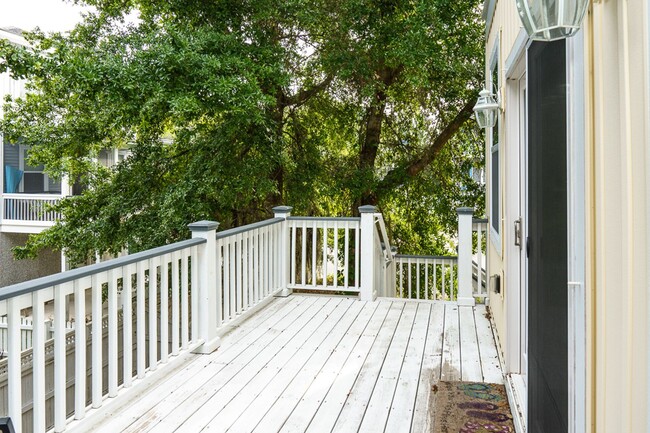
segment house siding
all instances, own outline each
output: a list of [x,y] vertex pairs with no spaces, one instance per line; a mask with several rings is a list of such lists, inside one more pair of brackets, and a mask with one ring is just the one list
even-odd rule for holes
[[592,379],[594,426],[595,432],[630,431],[646,431],[648,420],[648,399],[647,390],[649,362],[648,355],[648,231],[648,141],[648,91],[647,2],[632,0],[625,2],[599,2],[593,4],[593,11],[585,25],[592,54],[590,83],[592,87],[591,112],[593,158],[591,167],[593,190],[591,219],[593,255],[590,265],[591,287],[593,298],[591,337],[594,370]]
[[[641,0],[631,0],[624,2],[594,1],[584,21],[585,167],[586,195],[584,199],[587,223],[585,241],[586,287],[586,431],[600,433],[650,431],[650,354],[650,131],[650,88],[648,3]],[[490,241],[489,275],[502,274],[502,295],[490,293],[490,305],[506,360],[508,330],[520,324],[508,322],[506,311],[508,299],[507,260],[503,246],[509,241],[507,221],[512,218],[507,205],[503,210],[501,255]],[[496,1],[487,33],[486,61],[488,65],[495,42],[499,41],[501,63],[509,56],[521,27],[514,1]],[[507,187],[514,184],[502,170],[502,197],[506,197]],[[502,151],[500,165],[505,168],[508,163],[506,153]],[[504,150],[510,145],[507,133],[501,138]],[[502,92],[504,108],[508,105],[508,91]],[[517,127],[506,118],[505,129]],[[487,203],[492,198],[487,187]],[[488,165],[487,180],[491,179]]]
[[[490,259],[488,266],[488,275],[499,275],[501,279],[501,294],[491,292],[489,302],[493,319],[500,339],[502,352],[505,356],[508,339],[507,308],[509,283],[506,272],[507,252],[505,248],[506,243],[511,241],[509,232],[510,226],[504,222],[516,219],[505,205],[506,197],[506,185],[513,180],[508,178],[506,167],[507,150],[510,145],[506,129],[509,123],[505,116],[502,119],[503,125],[499,138],[501,144],[499,155],[500,178],[501,182],[500,194],[501,198],[500,215],[500,239],[496,239],[492,236],[488,244],[489,248],[488,255]],[[503,108],[508,104],[507,80],[505,73],[505,63],[514,48],[521,26],[516,10],[514,1],[502,1],[496,1],[490,28],[487,34],[486,59],[486,76],[495,47],[498,45],[499,71],[501,88],[500,93]],[[487,163],[486,179],[492,179],[491,164]],[[486,144],[486,155],[490,155],[491,140],[487,139]],[[487,192],[486,203],[491,203],[491,188],[486,188]],[[506,358],[505,372],[509,371]],[[519,179],[513,179],[517,184]]]

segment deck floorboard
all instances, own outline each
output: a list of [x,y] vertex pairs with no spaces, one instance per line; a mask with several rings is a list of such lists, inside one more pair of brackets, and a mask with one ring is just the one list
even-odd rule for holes
[[363,302],[348,298],[306,295],[293,295],[287,298],[278,298],[224,337],[221,347],[212,355],[197,355],[175,374],[156,384],[125,410],[111,415],[89,432],[262,432],[407,432],[419,433],[431,431],[429,403],[432,386],[439,380],[481,380],[500,383],[502,376],[491,328],[484,306],[464,307],[448,302],[380,298],[377,302]]

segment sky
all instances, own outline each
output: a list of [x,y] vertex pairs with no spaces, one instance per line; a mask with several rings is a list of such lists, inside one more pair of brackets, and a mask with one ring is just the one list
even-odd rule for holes
[[77,22],[81,20],[81,12],[85,9],[81,7],[73,5],[71,1],[57,0],[0,0],[0,27],[18,27],[26,30],[30,30],[37,26],[44,31],[64,31],[71,30]]

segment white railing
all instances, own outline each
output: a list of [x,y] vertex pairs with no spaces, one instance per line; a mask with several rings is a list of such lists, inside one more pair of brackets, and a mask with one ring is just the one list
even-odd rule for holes
[[[41,432],[53,426],[55,431],[63,431],[71,415],[76,419],[85,418],[88,405],[99,409],[106,401],[105,396],[116,398],[121,389],[130,387],[134,380],[141,379],[155,371],[159,364],[168,362],[171,358],[200,344],[198,304],[203,288],[197,287],[198,257],[205,244],[204,239],[192,239],[163,247],[7,287],[0,290],[0,316],[6,318],[8,339],[5,375],[7,383],[6,392],[2,397],[8,404],[8,415],[19,433],[23,431]],[[23,372],[25,367],[21,351],[21,316],[29,309],[32,316],[31,374],[26,382]],[[53,309],[53,344],[48,342],[45,315],[46,304]],[[73,368],[67,369],[71,338],[76,342],[87,341],[87,320],[90,324],[90,345],[75,344],[72,350]],[[46,380],[46,361],[53,357],[53,383]],[[74,384],[73,406],[65,405],[71,380]],[[66,330],[66,323],[69,319],[66,308],[75,319],[74,331]],[[103,349],[103,319],[106,314],[107,350]],[[54,407],[46,412],[46,400],[54,395]],[[89,387],[86,386],[87,370],[91,370]],[[86,312],[87,299],[91,310]],[[123,303],[118,304],[118,292]]]
[[459,221],[458,228],[458,256],[395,255],[397,264],[396,273],[397,288],[394,296],[430,300],[444,300],[457,301],[466,305],[474,305],[474,299],[484,300],[488,297],[487,286],[487,219],[472,219],[473,208],[458,208],[458,215]]
[[[25,317],[21,317],[20,321],[21,331],[21,352],[32,347],[33,335],[33,322],[31,318]],[[0,317],[0,359],[6,356],[8,344],[8,329],[6,317]],[[51,320],[46,323],[46,331],[47,339],[52,339],[54,331]],[[68,321],[66,324],[66,329],[73,329],[73,323]]]
[[3,194],[2,198],[3,204],[2,219],[8,222],[15,222],[13,221],[26,222],[51,223],[60,218],[60,214],[52,210],[48,209],[48,207],[57,203],[61,198],[60,196],[45,194]]
[[293,217],[289,217],[288,222],[290,245],[289,257],[290,263],[289,288],[305,290],[328,290],[350,292],[359,292],[359,282],[360,218]]
[[[88,406],[96,409],[134,383],[155,372],[160,364],[168,363],[184,352],[209,353],[219,347],[221,335],[267,303],[274,295],[285,296],[293,289],[359,293],[360,300],[371,301],[378,296],[397,296],[423,299],[472,300],[471,269],[472,222],[470,209],[459,210],[459,258],[395,255],[381,214],[372,206],[361,206],[359,218],[330,218],[290,217],[291,207],[274,207],[274,217],[265,221],[217,233],[218,222],[205,221],[189,224],[193,239],[0,289],[0,318],[6,318],[7,358],[0,361],[0,413],[3,401],[8,401],[7,415],[11,417],[18,433],[47,430],[63,431],[72,416],[77,420],[85,418]],[[23,351],[22,318],[30,313],[32,320],[31,350]],[[481,246],[485,225],[478,221],[477,244]],[[46,330],[45,310],[53,319],[53,332]],[[74,319],[74,330],[66,329],[66,322]],[[477,252],[476,263],[482,263],[482,252]],[[463,275],[468,284],[460,285]]]
[[263,300],[283,289],[281,267],[280,260],[282,256],[282,234],[284,218],[275,218],[265,221],[217,233],[216,237],[217,283],[217,289],[221,294],[221,301],[217,313],[217,326],[228,323],[253,307]]
[[488,295],[487,266],[487,235],[488,219],[478,219],[474,218],[472,221],[473,239],[472,264],[472,273],[473,295],[476,298],[485,299]]
[[458,289],[458,264],[457,257],[449,256],[432,256],[402,255],[398,254],[395,256],[396,264],[397,297],[428,300],[456,300]]

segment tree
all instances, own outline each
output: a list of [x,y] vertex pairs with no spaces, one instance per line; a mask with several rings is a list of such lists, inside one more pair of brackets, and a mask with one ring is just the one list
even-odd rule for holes
[[[10,102],[0,128],[13,140],[20,139],[33,146],[29,156],[55,177],[66,175],[87,187],[82,195],[64,200],[58,206],[66,220],[29,240],[27,246],[16,251],[19,258],[33,255],[42,247],[64,249],[73,262],[83,262],[97,251],[115,253],[125,248],[135,251],[187,237],[186,223],[200,219],[215,219],[225,227],[251,222],[266,216],[273,205],[290,202],[300,214],[346,214],[361,204],[379,204],[397,227],[409,227],[406,207],[417,209],[417,219],[432,221],[426,210],[403,197],[405,192],[423,192],[427,187],[441,188],[426,195],[435,210],[454,205],[443,192],[457,191],[457,199],[477,200],[481,193],[467,178],[468,166],[481,164],[473,126],[467,124],[481,73],[481,29],[476,1],[337,0],[217,1],[91,0],[97,10],[68,35],[30,33],[31,50],[0,42],[0,70],[10,69],[15,76],[30,79],[31,91],[25,99]],[[133,155],[110,170],[93,160],[101,148],[129,146]],[[429,228],[413,226],[426,239],[413,248],[431,247],[430,232],[450,227],[443,217]],[[124,16],[135,9],[140,13],[137,23],[125,23]],[[394,232],[415,240],[407,228]]]

